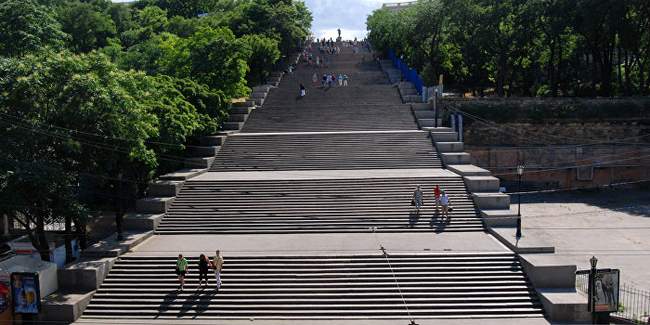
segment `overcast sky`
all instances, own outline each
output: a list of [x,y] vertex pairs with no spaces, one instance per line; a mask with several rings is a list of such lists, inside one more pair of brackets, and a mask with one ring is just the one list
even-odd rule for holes
[[[341,27],[343,39],[351,39],[355,37],[361,38],[365,37],[366,31],[365,21],[367,16],[374,10],[381,7],[384,2],[403,2],[408,0],[305,0],[313,15],[314,19],[312,30],[316,37],[330,37],[335,38],[337,35],[336,29]],[[116,2],[122,2],[126,0],[112,0]]]

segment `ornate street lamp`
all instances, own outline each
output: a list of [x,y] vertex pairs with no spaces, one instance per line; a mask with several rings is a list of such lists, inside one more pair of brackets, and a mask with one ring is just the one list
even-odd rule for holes
[[518,165],[517,167],[518,183],[518,214],[516,232],[516,238],[521,238],[522,235],[521,230],[521,182],[524,171],[524,166],[522,165]]
[[589,309],[592,314],[592,324],[598,324],[598,315],[595,309],[596,296],[595,287],[595,280],[597,269],[597,265],[598,259],[594,256],[589,260],[591,267],[589,274],[589,288],[588,292],[589,300]]

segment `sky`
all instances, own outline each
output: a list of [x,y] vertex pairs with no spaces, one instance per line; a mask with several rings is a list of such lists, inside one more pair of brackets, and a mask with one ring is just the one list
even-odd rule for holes
[[383,3],[390,2],[403,2],[407,0],[304,0],[312,12],[314,20],[313,22],[312,31],[317,38],[328,37],[337,38],[337,29],[340,28],[344,39],[352,39],[356,37],[360,39],[364,38],[366,34],[366,18],[372,11],[381,7]]
[[[408,0],[304,0],[312,12],[314,19],[312,27],[312,32],[316,38],[328,37],[337,38],[337,29],[340,28],[344,39],[352,39],[356,37],[360,39],[364,38],[366,34],[366,28],[365,24],[367,16],[374,10],[380,8],[384,2],[403,2]],[[112,0],[115,2],[122,2],[126,0]]]

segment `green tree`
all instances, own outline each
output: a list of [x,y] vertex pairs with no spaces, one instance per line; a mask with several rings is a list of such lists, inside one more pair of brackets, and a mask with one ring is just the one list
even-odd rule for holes
[[64,6],[60,9],[59,16],[63,27],[63,31],[71,35],[71,47],[78,52],[86,52],[106,46],[108,43],[107,39],[116,35],[117,31],[115,24],[110,15],[98,11],[96,7],[89,3],[74,1]]
[[272,70],[274,65],[280,57],[279,42],[274,39],[258,35],[246,35],[241,38],[242,47],[247,51],[249,71],[247,79],[252,84],[263,84],[269,76]]
[[[41,56],[29,56],[20,61],[4,61],[0,68],[0,78],[5,94],[1,99],[0,105],[6,115],[16,119],[13,125],[29,123],[28,128],[39,142],[35,145],[13,147],[20,152],[13,155],[18,163],[44,163],[62,167],[66,173],[86,173],[94,175],[100,180],[99,186],[116,198],[112,204],[117,220],[121,220],[129,201],[136,198],[138,185],[142,184],[152,176],[157,163],[155,151],[147,147],[145,141],[158,136],[157,118],[132,91],[140,75],[134,72],[122,72],[101,55],[79,56],[68,53],[46,53]],[[19,134],[12,133],[2,136],[15,142],[32,141]]]
[[246,95],[249,91],[246,85],[245,75],[248,71],[247,60],[247,53],[242,48],[232,32],[226,28],[215,29],[207,27],[202,27],[186,41],[183,51],[189,53],[185,66],[190,68],[182,71],[188,71],[189,75],[176,75],[180,77],[191,77],[213,89],[222,91],[228,97],[238,97]]
[[19,56],[40,50],[46,47],[58,48],[62,48],[67,37],[67,35],[61,31],[61,27],[49,9],[40,5],[35,0],[5,0],[0,3],[0,55],[9,56]]
[[166,31],[169,23],[166,11],[156,6],[149,6],[137,11],[135,15],[136,27],[126,31],[121,34],[121,40],[123,45],[127,48],[131,46],[145,41],[162,32]]

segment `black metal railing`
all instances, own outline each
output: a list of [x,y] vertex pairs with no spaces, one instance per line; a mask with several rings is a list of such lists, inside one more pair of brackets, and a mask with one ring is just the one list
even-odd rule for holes
[[[636,324],[650,324],[650,291],[637,288],[627,283],[621,283],[619,290],[619,311],[611,315],[619,318],[624,319]],[[586,295],[588,291],[588,274],[576,274],[576,289]]]

